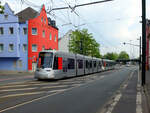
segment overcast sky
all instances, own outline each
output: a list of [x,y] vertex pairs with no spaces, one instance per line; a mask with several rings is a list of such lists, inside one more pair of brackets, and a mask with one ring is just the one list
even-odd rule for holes
[[[71,30],[87,28],[90,33],[92,33],[97,42],[101,44],[100,50],[102,54],[104,54],[108,52],[115,52],[119,53],[121,51],[127,51],[128,54],[130,54],[130,57],[138,57],[139,51],[138,53],[139,49],[140,48],[128,45],[123,45],[123,41],[124,42],[135,44],[139,44],[139,41],[137,40],[141,35],[141,29],[142,29],[140,21],[141,21],[141,1],[143,0],[116,0],[112,1],[88,6],[78,7],[75,10],[75,12],[72,12],[71,9],[62,10],[54,11],[51,12],[51,16],[47,15],[56,20],[57,25],[59,29],[59,37],[63,36],[68,30],[73,29]],[[23,2],[22,4],[21,0],[7,0],[8,1],[7,2],[15,13],[19,12],[20,11],[29,6],[38,11],[39,11],[42,4],[45,4],[47,11],[51,8],[61,7],[70,5],[73,6],[76,4],[81,4],[90,2],[99,1],[100,0],[22,0]],[[150,18],[150,0],[146,0],[146,8],[147,12],[146,15],[149,20]],[[1,0],[3,5],[6,1],[6,0]]]

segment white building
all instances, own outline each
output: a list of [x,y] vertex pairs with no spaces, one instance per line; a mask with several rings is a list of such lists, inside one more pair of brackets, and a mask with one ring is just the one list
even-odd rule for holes
[[65,52],[69,52],[69,43],[71,36],[70,36],[72,32],[72,30],[69,30],[64,36],[58,39],[58,50],[61,51]]

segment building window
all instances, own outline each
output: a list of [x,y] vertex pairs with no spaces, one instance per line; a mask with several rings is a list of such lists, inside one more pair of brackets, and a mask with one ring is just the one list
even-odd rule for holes
[[14,27],[10,27],[9,30],[9,34],[13,34],[14,33],[13,28]]
[[5,13],[4,17],[7,21],[8,18],[8,15],[6,14]]
[[55,34],[55,41],[56,43],[56,39],[57,39]]
[[27,28],[23,28],[23,34],[26,35],[27,33]]
[[37,28],[32,28],[32,35],[37,35]]
[[22,60],[18,60],[18,64],[19,68],[22,68]]
[[41,19],[41,22],[43,22],[43,16]]
[[51,32],[49,36],[50,40],[52,40],[52,37]]
[[34,44],[32,46],[32,52],[37,52],[37,46],[38,45]]
[[13,44],[9,44],[9,52],[13,52],[14,50],[14,45]]
[[46,19],[44,19],[44,23],[46,24]]
[[45,46],[42,46],[42,50],[45,50]]
[[3,27],[0,27],[0,35],[3,35],[4,34]]
[[45,32],[44,29],[42,35],[43,33],[43,37],[45,37]]
[[23,52],[26,52],[27,50],[27,44],[23,44]]
[[4,45],[2,44],[0,44],[0,52],[3,52],[4,48]]

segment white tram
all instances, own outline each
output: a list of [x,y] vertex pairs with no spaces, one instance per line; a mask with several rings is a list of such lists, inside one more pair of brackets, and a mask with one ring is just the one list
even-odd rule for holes
[[106,70],[114,68],[115,64],[115,62],[111,60],[101,59],[93,57],[85,56],[78,54],[67,53],[58,51],[48,50],[46,50],[39,53],[39,59],[38,57],[37,67],[35,72],[35,76],[34,77],[38,79],[59,79],[67,77],[71,77],[83,75],[99,72],[105,70]]

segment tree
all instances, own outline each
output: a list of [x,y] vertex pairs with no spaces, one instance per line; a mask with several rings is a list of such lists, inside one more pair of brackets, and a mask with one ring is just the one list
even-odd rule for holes
[[89,34],[87,29],[82,29],[84,30],[76,30],[72,32],[71,37],[69,44],[69,51],[73,52],[74,53],[82,54],[88,56],[96,57],[100,58],[101,56],[99,50],[100,45],[99,45],[93,37],[91,33],[90,32]]
[[0,14],[3,14],[4,12],[4,8],[1,4],[1,1],[0,4]]
[[114,52],[110,53],[109,52],[103,56],[103,58],[111,60],[117,60],[118,58],[118,54],[116,53],[112,53]]
[[123,60],[128,60],[129,58],[129,54],[128,56],[127,52],[123,51],[121,51],[119,55],[118,59]]

